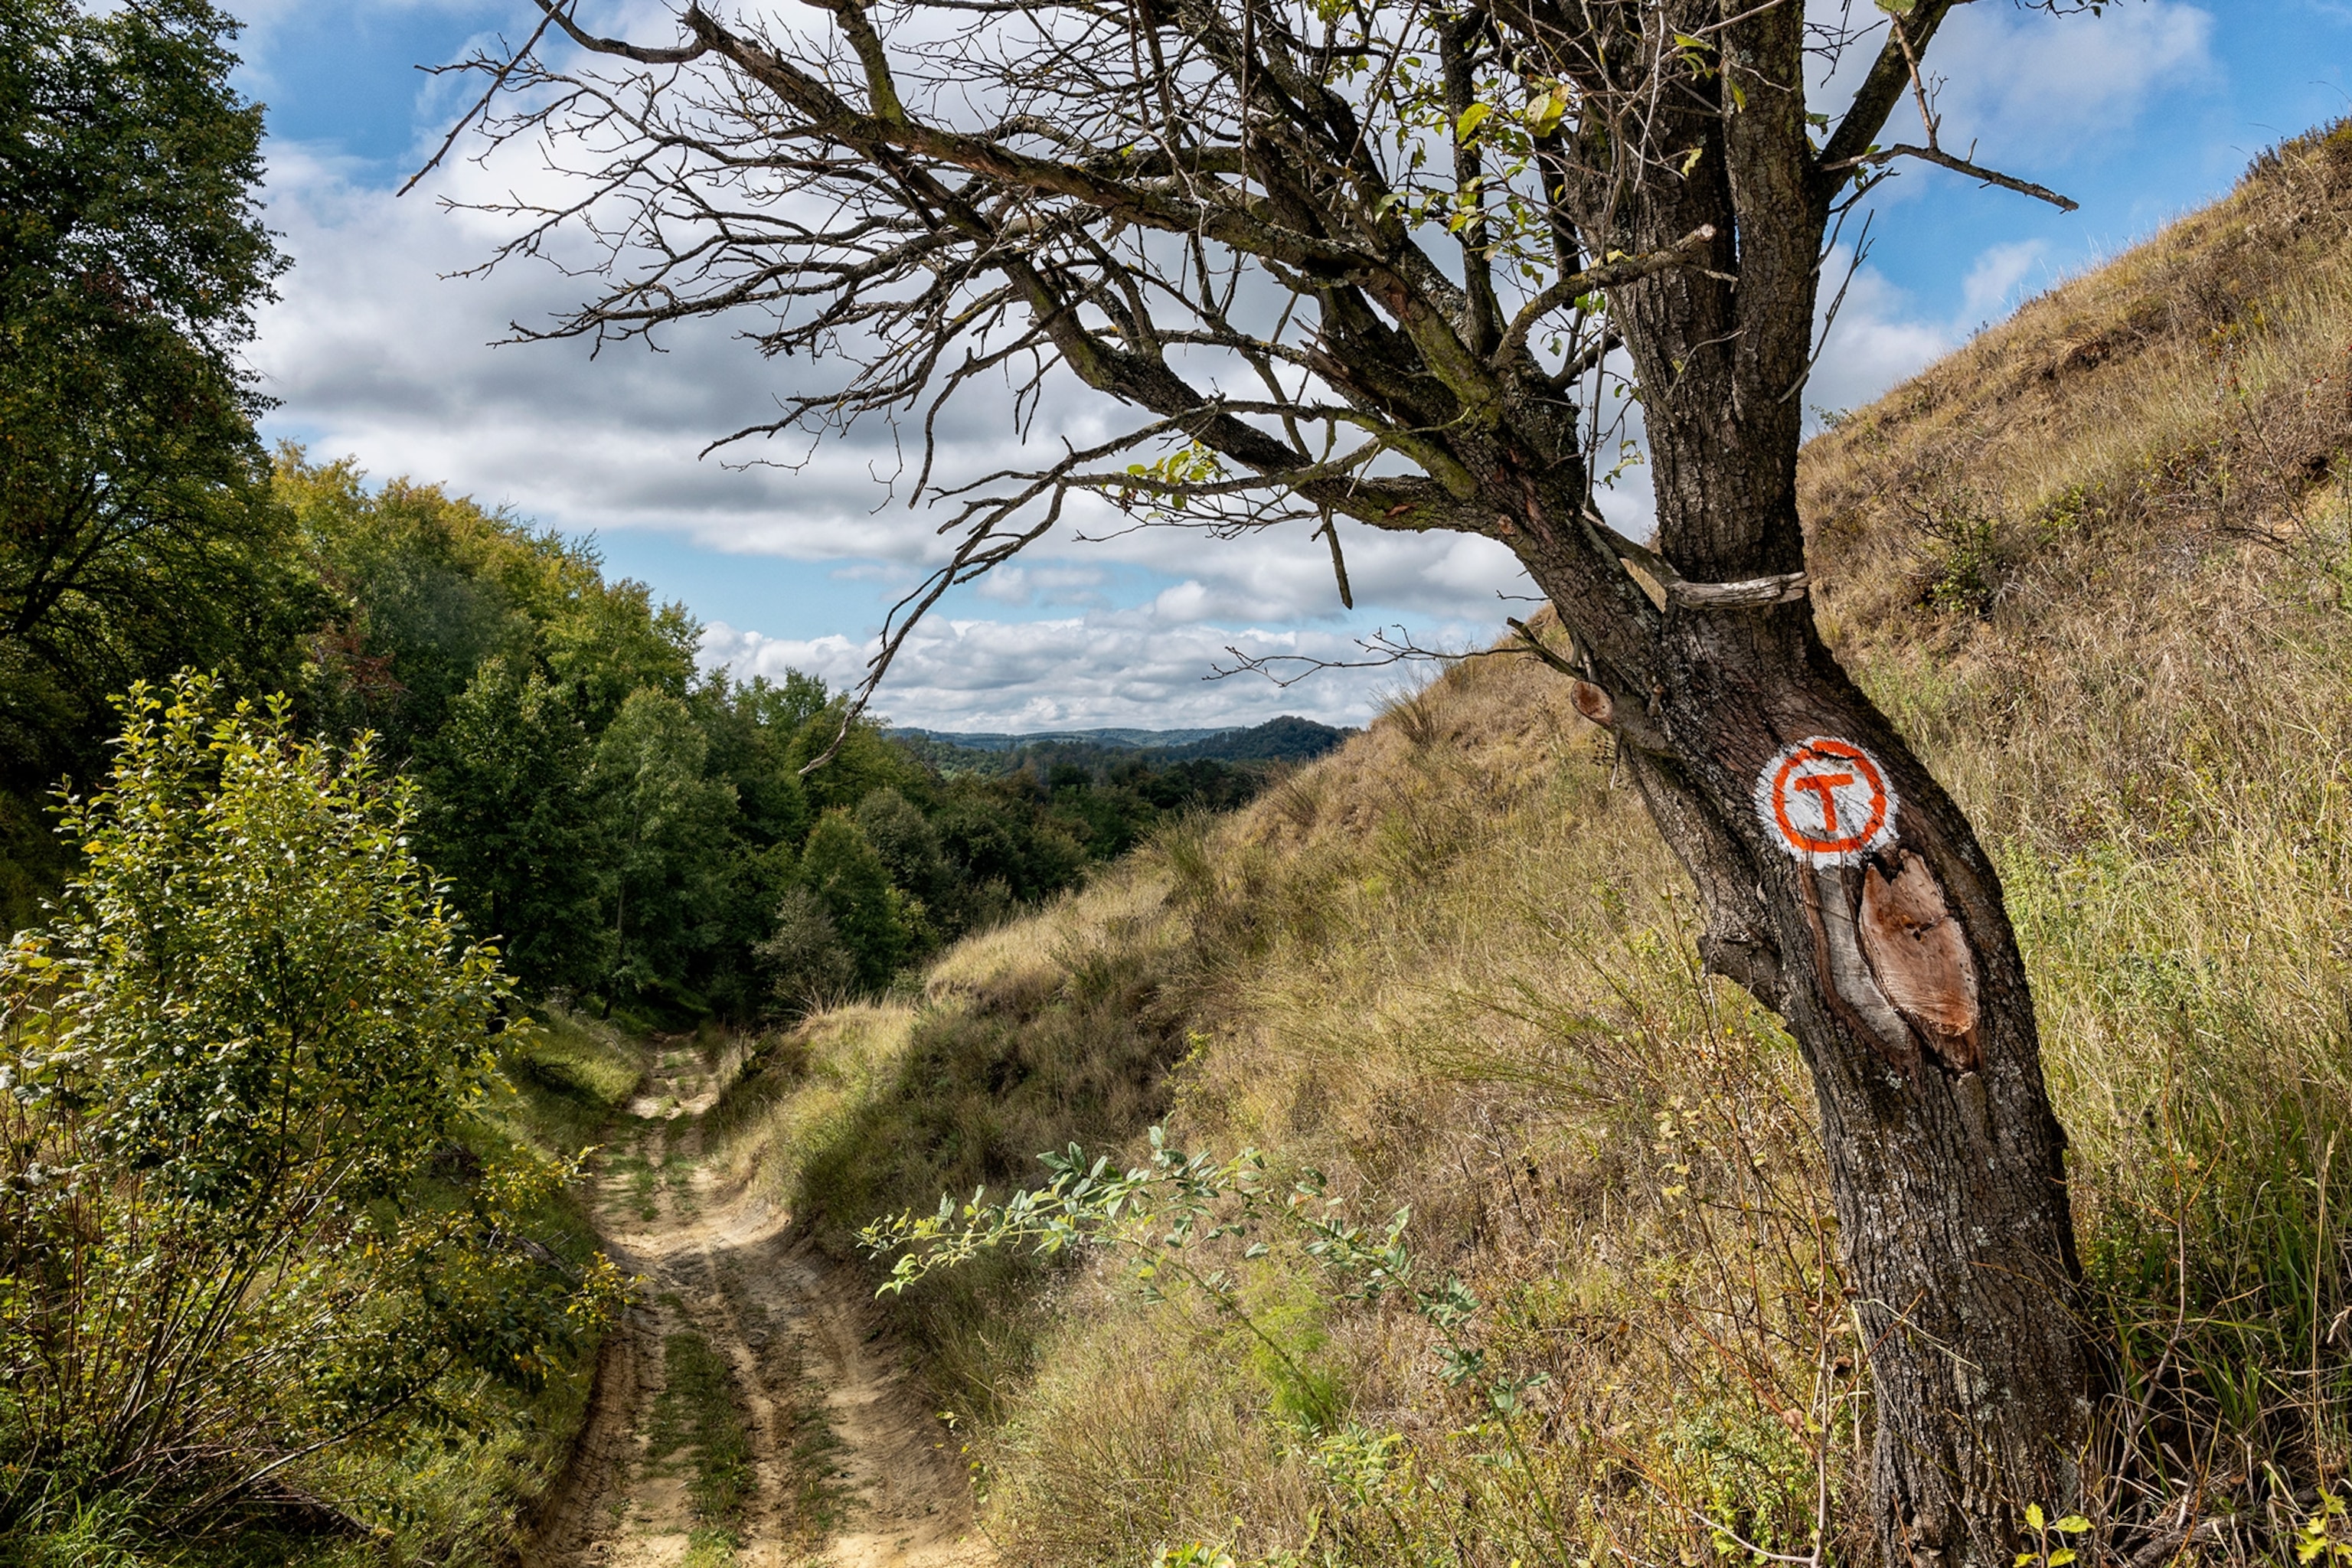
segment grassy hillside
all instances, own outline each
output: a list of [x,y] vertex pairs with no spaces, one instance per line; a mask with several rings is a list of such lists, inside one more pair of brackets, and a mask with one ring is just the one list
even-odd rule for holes
[[[1230,820],[1171,833],[1044,915],[964,943],[909,1004],[820,1016],[776,1050],[738,1095],[736,1158],[776,1184],[835,1250],[872,1215],[1045,1176],[1030,1156],[1075,1140],[1138,1161],[1150,1122],[1182,1149],[1263,1151],[1267,1203],[1224,1194],[1181,1247],[1130,1215],[1070,1263],[988,1253],[896,1299],[911,1351],[960,1422],[1007,1563],[1686,1563],[1763,1552],[1858,1556],[1871,1415],[1801,1067],[1771,1017],[1696,971],[1690,893],[1558,676],[1513,658],[1465,663]],[[2050,296],[1811,445],[1802,476],[1825,633],[1974,815],[2000,863],[2033,973],[2053,1091],[2067,1126],[2092,1310],[2126,1395],[2105,1424],[2088,1540],[2142,1562],[2278,1560],[2352,1460],[2352,139],[2339,132],[2268,155],[2228,199]]]

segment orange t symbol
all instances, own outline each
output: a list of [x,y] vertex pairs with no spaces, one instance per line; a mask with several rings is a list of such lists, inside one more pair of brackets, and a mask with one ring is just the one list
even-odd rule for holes
[[1823,820],[1823,833],[1834,837],[1839,830],[1833,790],[1856,782],[1853,773],[1818,773],[1793,780],[1791,788],[1813,791],[1818,795]]

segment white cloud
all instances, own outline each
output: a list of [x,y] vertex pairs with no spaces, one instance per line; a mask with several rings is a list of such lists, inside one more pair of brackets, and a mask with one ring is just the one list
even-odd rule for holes
[[[437,205],[435,190],[464,199],[551,187],[546,172],[511,160],[493,171],[453,161],[428,189],[396,202],[362,166],[282,142],[271,146],[270,217],[298,260],[256,353],[288,425],[310,433],[320,455],[356,454],[374,474],[414,473],[572,531],[664,530],[709,550],[801,561],[839,584],[830,626],[711,627],[705,658],[749,671],[795,664],[854,681],[881,611],[944,553],[936,514],[906,508],[907,458],[891,429],[877,423],[814,447],[780,442],[732,454],[799,465],[737,467],[697,455],[711,437],[754,420],[812,372],[804,361],[763,361],[720,322],[675,331],[658,354],[624,346],[592,363],[579,343],[488,348],[512,321],[541,324],[581,298],[591,281],[529,262],[482,279],[449,280],[512,232],[506,222]],[[1229,542],[1182,530],[1129,530],[1097,509],[1034,547],[963,605],[1072,612],[1049,620],[961,619],[923,628],[883,693],[883,705],[904,720],[962,727],[1206,722],[1291,710],[1360,721],[1370,694],[1400,685],[1404,672],[1329,673],[1285,694],[1256,679],[1201,682],[1227,644],[1340,657],[1373,615],[1341,616],[1328,551],[1304,521]],[[2032,173],[2128,124],[2156,98],[2210,73],[2211,16],[2183,0],[2148,0],[2097,18],[2053,19],[1988,3],[1957,11],[1935,53],[1950,142],[1982,136],[1981,156]],[[1863,404],[1957,345],[1976,322],[2005,308],[2045,257],[2031,243],[1979,253],[1948,321],[1866,268],[1856,276],[1804,398],[1834,408]],[[1344,522],[1340,531],[1356,599],[1380,616],[1483,638],[1506,609],[1495,595],[1528,590],[1507,550],[1486,539],[1391,534]],[[946,471],[969,474],[1013,460],[1008,398],[981,398],[941,426]],[[1107,429],[1104,410],[1075,384],[1055,384],[1035,425],[1044,445]],[[1637,469],[1599,500],[1614,523],[1638,537],[1650,531],[1646,474]],[[478,0],[360,0],[383,13],[420,6],[489,19]],[[632,0],[641,24],[660,26],[653,0]]]
[[1964,279],[1961,321],[1979,324],[2005,316],[2021,284],[2044,259],[2048,247],[2044,241],[2038,239],[1992,246],[1980,254]]
[[[944,554],[937,512],[909,510],[896,433],[878,424],[815,447],[775,445],[751,455],[803,460],[800,467],[730,467],[698,454],[711,436],[757,419],[806,362],[761,360],[722,322],[674,332],[656,354],[626,345],[593,361],[578,343],[488,346],[515,321],[539,322],[579,299],[585,281],[530,263],[472,279],[447,277],[478,264],[508,232],[500,221],[369,185],[360,166],[282,142],[270,148],[269,216],[299,262],[264,322],[255,358],[288,426],[308,433],[319,457],[354,453],[374,475],[414,474],[571,531],[669,531],[710,550],[803,561],[833,581],[829,626],[710,626],[704,658],[750,673],[796,665],[854,684],[883,610]],[[1339,527],[1360,613],[1342,616],[1327,546],[1304,521],[1228,542],[1184,529],[1134,529],[1097,507],[981,586],[976,605],[1079,609],[1076,618],[1034,621],[957,620],[923,627],[886,685],[881,705],[903,720],[952,727],[1244,722],[1286,711],[1360,723],[1374,696],[1411,679],[1413,670],[1323,673],[1286,693],[1257,676],[1203,682],[1230,643],[1258,652],[1362,658],[1351,637],[1381,618],[1450,627],[1451,647],[1487,639],[1505,610],[1496,593],[1528,591],[1515,559],[1492,540]],[[1013,461],[1006,399],[979,399],[942,426],[944,470],[971,472]],[[1081,392],[1056,387],[1036,426],[1045,444],[1103,421]],[[533,174],[453,165],[441,189],[469,199]]]
[[[1382,698],[1425,677],[1431,667],[1418,664],[1323,671],[1286,689],[1250,672],[1207,679],[1216,667],[1234,667],[1235,647],[1253,657],[1365,660],[1364,649],[1340,632],[1170,623],[1146,609],[1018,624],[984,620],[933,620],[920,625],[897,659],[877,705],[895,722],[929,727],[1025,731],[1140,723],[1163,728],[1254,723],[1284,713],[1360,725]],[[784,639],[716,623],[707,630],[701,652],[705,667],[729,667],[739,679],[796,668],[821,675],[838,688],[856,685],[872,648],[845,637]],[[1458,648],[1486,640],[1486,630],[1446,627],[1419,633],[1425,646]]]
[[[1867,266],[1853,275],[1843,301],[1821,344],[1820,357],[1803,395],[1808,405],[1841,411],[1866,404],[1958,346],[1962,334],[1951,326],[1918,316],[1911,299]],[[1830,278],[1841,278],[1850,260],[1842,255],[1832,258]],[[1821,307],[1825,313],[1830,301],[1825,297]]]
[[2053,16],[2013,7],[1979,5],[1958,8],[1947,21],[1929,57],[1931,72],[1947,79],[1938,101],[1947,145],[1957,150],[1974,139],[1990,157],[2021,157],[2042,166],[2060,166],[2090,144],[2108,142],[2126,131],[2166,93],[2208,89],[2217,84],[2221,68],[2212,53],[2215,19],[2206,9],[2181,0],[2146,0],[2141,4],[2106,6],[2099,16],[2082,11]]
[[[513,321],[540,325],[579,300],[591,282],[527,260],[473,279],[449,276],[478,264],[510,230],[503,221],[367,185],[350,164],[280,142],[271,149],[268,216],[299,263],[264,321],[254,360],[282,405],[279,425],[306,430],[320,456],[355,453],[373,474],[415,474],[573,531],[671,531],[707,549],[814,563],[881,563],[891,584],[944,560],[949,545],[935,531],[946,514],[905,505],[919,433],[875,421],[819,443],[793,437],[699,456],[710,437],[761,418],[782,395],[842,367],[762,358],[734,336],[743,322],[693,323],[665,336],[661,353],[621,344],[594,360],[575,342],[490,347]],[[1029,574],[991,590],[1001,603],[1085,604],[1115,564],[1159,573],[1198,589],[1200,615],[1260,621],[1320,617],[1338,612],[1328,552],[1305,522],[1234,541],[1209,541],[1191,530],[1133,529],[1105,508],[1076,506],[1069,525],[1024,556]],[[1507,551],[1482,539],[1386,534],[1342,524],[1358,600],[1420,616],[1465,614],[1521,577]],[[1008,399],[981,395],[940,421],[940,474],[968,476],[1019,461]],[[1050,387],[1032,446],[1037,456],[1108,427],[1107,411],[1065,375]],[[461,199],[478,199],[532,172],[456,165],[441,188]]]
[[2221,65],[2213,57],[2213,16],[2182,0],[2147,0],[2141,5],[2111,5],[2099,14],[2074,12],[2058,16],[1977,4],[1953,13],[1933,51],[1933,69],[1951,79],[1942,100],[1955,134],[1983,137],[1987,148],[2039,148],[2063,158],[2081,145],[2122,134],[2163,92],[2217,85]]
[[[1965,275],[1956,310],[1948,319],[1940,319],[1867,264],[1853,272],[1833,321],[1828,322],[1818,362],[1804,395],[1809,407],[1841,411],[1865,405],[1954,350],[1982,326],[2005,317],[2037,272],[2046,272],[2048,246],[2039,239],[1993,245],[1979,252]],[[1852,252],[1842,247],[1832,255],[1824,274],[1830,281],[1821,306],[1823,317],[1853,263]]]
[[[2030,179],[2053,177],[2084,154],[2107,152],[2163,100],[2219,90],[2223,72],[2213,49],[2217,23],[2210,10],[2187,0],[2147,0],[2053,16],[2036,9],[1986,1],[1952,10],[1924,59],[1945,150]],[[1885,40],[1885,25],[1864,0],[1808,0],[1808,15],[1818,26],[1866,25],[1869,30],[1834,62],[1815,58],[1809,72],[1809,101],[1834,116],[1840,112]],[[1962,178],[1900,162],[1874,200],[1883,205],[1919,197],[1937,181]],[[1881,142],[1918,142],[1924,136],[1915,100],[1907,93],[1887,121]]]
[[1099,570],[1082,567],[1026,566],[1016,563],[994,569],[975,586],[975,595],[982,600],[1017,606],[1036,605],[1054,605],[1099,606],[1107,603],[1103,592],[1108,574]]

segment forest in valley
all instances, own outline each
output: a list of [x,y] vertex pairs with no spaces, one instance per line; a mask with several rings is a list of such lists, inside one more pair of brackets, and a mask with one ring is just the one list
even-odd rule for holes
[[[50,790],[105,776],[120,692],[189,667],[220,671],[225,693],[287,693],[297,730],[342,739],[371,734],[378,764],[415,783],[415,848],[478,935],[497,940],[503,966],[531,996],[556,993],[598,1013],[670,1026],[713,1015],[750,1020],[803,1011],[812,1001],[874,991],[944,944],[1065,889],[1185,811],[1229,809],[1256,791],[1264,770],[1218,760],[1050,754],[1018,766],[945,773],[864,717],[844,729],[844,700],[810,675],[740,681],[694,662],[700,628],[680,605],[656,604],[642,584],[606,581],[593,549],[406,479],[371,488],[352,462],[315,464],[292,448],[264,458],[247,429],[238,487],[215,493],[202,581],[155,574],[152,626],[89,574],[28,625],[5,700],[16,763],[7,800],[12,929],[28,926],[69,850],[52,835]],[[192,601],[216,608],[217,622],[165,610]]]

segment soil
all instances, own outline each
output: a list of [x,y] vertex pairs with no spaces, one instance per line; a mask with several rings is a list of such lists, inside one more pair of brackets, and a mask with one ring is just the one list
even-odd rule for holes
[[[908,1381],[860,1281],[797,1237],[788,1215],[752,1187],[726,1190],[702,1162],[703,1121],[718,1083],[688,1051],[667,1050],[614,1130],[594,1170],[596,1215],[611,1257],[638,1281],[625,1323],[607,1339],[587,1427],[521,1561],[527,1568],[992,1568],[996,1555],[974,1527],[970,1485],[951,1436]],[[665,1346],[678,1333],[698,1334],[727,1364],[750,1453],[751,1487],[734,1518],[698,1520],[688,1490],[694,1455],[659,1452],[654,1426],[665,1375]]]

